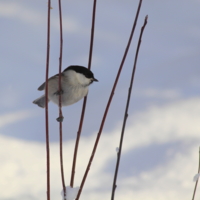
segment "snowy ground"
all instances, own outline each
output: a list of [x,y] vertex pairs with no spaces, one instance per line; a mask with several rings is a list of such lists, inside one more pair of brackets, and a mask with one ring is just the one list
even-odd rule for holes
[[[191,198],[194,186],[193,177],[197,172],[198,162],[198,148],[200,141],[199,135],[200,129],[199,123],[200,119],[200,98],[195,98],[182,101],[178,101],[168,105],[157,107],[152,107],[143,112],[137,113],[129,117],[129,121],[125,137],[122,158],[117,185],[116,195],[116,199],[122,199],[131,200],[135,198],[151,200],[156,199],[162,200],[169,199],[180,199],[185,200]],[[0,164],[1,177],[0,181],[1,187],[0,199],[7,199],[23,200],[31,199],[45,199],[46,184],[45,181],[46,174],[45,161],[45,144],[36,142],[27,142],[10,138],[5,136],[0,136],[1,150],[0,149],[1,165]],[[120,128],[120,124],[109,133],[104,132],[102,137],[84,189],[83,188],[82,199],[109,199],[110,195],[113,176],[113,172],[116,159],[116,149],[119,139]],[[60,199],[61,184],[59,161],[59,147],[57,143],[51,143],[51,191],[52,199]],[[86,166],[95,137],[95,135],[82,138],[79,150],[76,174],[75,185],[79,186],[84,171]],[[66,184],[69,184],[71,164],[74,145],[74,140],[64,142],[64,163]],[[13,125],[10,122],[9,126]]]

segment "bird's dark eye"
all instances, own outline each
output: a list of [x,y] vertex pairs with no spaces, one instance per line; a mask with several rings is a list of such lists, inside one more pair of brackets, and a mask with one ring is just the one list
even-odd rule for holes
[[84,74],[86,78],[93,78],[93,73],[86,73]]

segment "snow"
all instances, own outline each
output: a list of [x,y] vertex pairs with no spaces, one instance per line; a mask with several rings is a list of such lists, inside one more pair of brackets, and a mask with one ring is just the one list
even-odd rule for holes
[[199,173],[194,176],[193,181],[195,182],[199,179],[200,175],[200,173]]
[[119,150],[119,147],[116,147],[116,151],[118,154]]
[[[72,188],[69,186],[67,186],[66,189],[66,200],[72,200],[76,199],[76,197],[78,193],[79,189],[79,187]],[[64,191],[62,190],[61,194],[63,198],[63,200],[65,200],[64,195]]]

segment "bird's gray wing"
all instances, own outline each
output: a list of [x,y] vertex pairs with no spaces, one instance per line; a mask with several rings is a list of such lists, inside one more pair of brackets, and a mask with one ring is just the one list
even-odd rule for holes
[[[46,82],[43,83],[43,84],[38,87],[38,90],[41,91],[45,89]],[[59,77],[59,74],[57,74],[53,76],[48,79],[48,81],[49,81],[54,78],[57,77]]]

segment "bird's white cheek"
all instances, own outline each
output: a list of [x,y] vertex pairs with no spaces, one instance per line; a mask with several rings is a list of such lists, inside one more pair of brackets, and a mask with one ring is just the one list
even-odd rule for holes
[[76,75],[78,82],[82,85],[89,85],[91,81],[91,80],[87,78],[83,75],[79,73],[76,73]]

